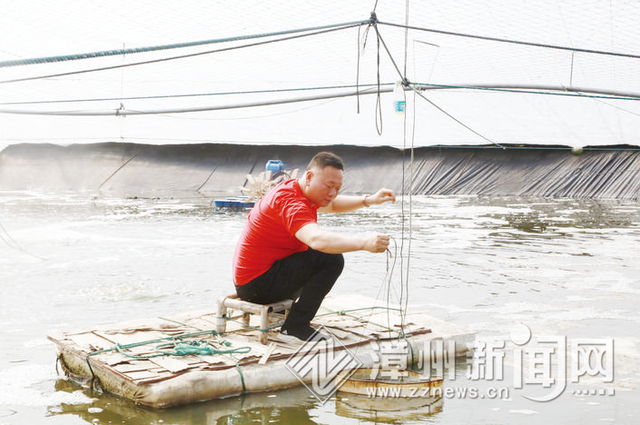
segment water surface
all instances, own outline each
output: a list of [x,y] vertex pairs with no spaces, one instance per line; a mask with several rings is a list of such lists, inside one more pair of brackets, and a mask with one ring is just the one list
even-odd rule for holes
[[[513,330],[525,324],[534,336],[561,335],[569,341],[585,338],[615,341],[615,380],[606,384],[600,375],[568,386],[555,400],[541,404],[522,397],[536,393],[535,388],[514,389],[512,361],[505,361],[503,382],[467,379],[465,360],[457,362],[456,379],[444,383],[451,388],[474,388],[481,396],[494,387],[507,387],[509,397],[444,397],[432,406],[405,406],[400,410],[384,410],[381,405],[338,395],[321,405],[304,387],[279,392],[250,395],[160,411],[137,407],[128,401],[106,394],[99,394],[68,381],[56,373],[55,351],[46,334],[125,320],[213,308],[218,297],[232,291],[230,260],[246,213],[216,212],[210,198],[185,194],[125,198],[90,192],[3,192],[0,199],[0,424],[165,423],[187,424],[296,423],[302,424],[417,423],[454,424],[465,423],[637,423],[640,417],[637,404],[640,363],[640,257],[640,204],[609,201],[527,198],[419,197],[343,215],[321,216],[322,227],[345,233],[388,232],[394,239],[391,255],[360,252],[346,254],[346,269],[333,291],[338,294],[359,294],[391,302],[400,301],[476,332],[478,341],[510,343]],[[613,395],[584,395],[582,389],[613,390]]]

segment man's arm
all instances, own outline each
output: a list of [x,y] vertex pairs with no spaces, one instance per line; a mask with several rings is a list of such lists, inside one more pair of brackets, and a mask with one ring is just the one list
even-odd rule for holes
[[389,236],[375,233],[367,236],[350,236],[328,231],[321,230],[317,223],[311,223],[304,226],[295,234],[296,238],[311,248],[318,251],[335,254],[363,250],[375,253],[380,253],[385,251],[389,245]]
[[374,194],[372,195],[355,196],[349,195],[339,195],[327,206],[319,209],[318,211],[325,212],[343,213],[355,210],[359,208],[366,207],[376,204],[381,204],[390,201],[395,201],[395,194],[393,190],[383,188]]

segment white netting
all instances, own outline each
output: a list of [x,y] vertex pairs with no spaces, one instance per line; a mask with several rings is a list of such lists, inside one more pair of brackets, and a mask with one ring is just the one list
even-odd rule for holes
[[[70,142],[112,140],[164,143],[205,142],[406,145],[405,124],[416,145],[510,143],[559,144],[638,144],[640,105],[636,100],[640,80],[640,40],[635,29],[640,17],[640,4],[635,2],[567,1],[524,2],[462,1],[379,1],[375,10],[382,42],[379,46],[374,28],[367,23],[376,2],[299,2],[290,0],[225,2],[193,1],[116,1],[96,3],[73,0],[56,2],[0,0],[2,14],[0,21],[0,100],[0,146],[19,141]],[[393,113],[393,84],[404,76],[412,83],[463,88],[421,92],[428,100],[407,91],[407,110],[405,116]],[[230,39],[223,42],[140,53],[117,54],[93,59],[76,59],[76,54],[135,49],[202,41]],[[603,98],[567,97],[556,91],[563,88],[598,91]],[[338,98],[357,89],[375,91],[381,82],[380,113],[376,94]],[[44,63],[7,66],[20,59],[51,58]],[[337,30],[331,25],[364,22]],[[231,38],[263,34],[274,35],[236,40]]]

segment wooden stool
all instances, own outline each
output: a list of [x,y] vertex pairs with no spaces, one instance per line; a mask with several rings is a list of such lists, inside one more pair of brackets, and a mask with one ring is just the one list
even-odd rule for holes
[[[267,335],[269,328],[269,314],[275,312],[285,311],[284,319],[295,300],[289,299],[270,304],[258,304],[245,301],[238,298],[236,294],[220,297],[217,302],[218,306],[216,330],[219,334],[223,334],[226,330],[226,326],[227,320],[241,317],[244,324],[248,326],[250,322],[250,314],[256,314],[260,315],[260,341],[263,345],[267,343]],[[244,314],[234,317],[227,317],[229,308],[240,311]],[[283,321],[276,325],[281,326]]]

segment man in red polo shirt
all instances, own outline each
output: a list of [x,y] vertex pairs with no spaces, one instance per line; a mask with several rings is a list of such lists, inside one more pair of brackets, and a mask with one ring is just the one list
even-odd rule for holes
[[238,297],[246,301],[263,304],[268,304],[299,295],[281,329],[281,334],[291,336],[303,341],[313,336],[316,331],[309,325],[323,300],[341,273],[344,265],[342,253],[361,250],[377,253],[385,252],[389,244],[389,236],[377,233],[360,236],[349,236],[323,230],[317,225],[317,212],[346,212],[371,205],[395,200],[394,191],[387,189],[381,189],[373,195],[357,196],[338,195],[343,181],[344,164],[340,158],[331,152],[321,152],[312,159],[302,177],[282,182],[262,197],[250,212],[233,256],[233,276]]

